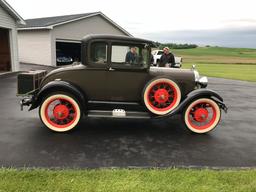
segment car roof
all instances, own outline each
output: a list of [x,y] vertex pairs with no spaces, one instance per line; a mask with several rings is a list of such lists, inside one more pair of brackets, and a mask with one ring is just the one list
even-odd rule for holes
[[148,44],[152,47],[156,47],[155,42],[150,40],[138,38],[132,37],[121,35],[116,35],[100,34],[89,34],[91,35],[86,35],[82,40],[82,42],[86,42],[85,43],[91,40],[98,39],[109,40],[126,41],[130,41],[134,43],[143,43]]

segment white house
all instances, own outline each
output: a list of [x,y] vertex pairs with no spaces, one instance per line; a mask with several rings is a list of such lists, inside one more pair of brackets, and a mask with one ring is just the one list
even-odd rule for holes
[[18,53],[17,36],[17,25],[20,24],[25,24],[24,20],[22,18],[6,1],[2,0],[0,0],[0,72],[3,71],[18,71],[19,69]]
[[82,14],[60,16],[43,18],[31,19],[25,20],[27,25],[18,27],[19,56],[20,62],[27,63],[47,65],[56,66],[56,55],[63,52],[68,56],[80,60],[81,50],[81,41],[84,36],[88,34],[113,34],[117,35],[132,36],[128,32],[113,21],[101,12],[95,12]]

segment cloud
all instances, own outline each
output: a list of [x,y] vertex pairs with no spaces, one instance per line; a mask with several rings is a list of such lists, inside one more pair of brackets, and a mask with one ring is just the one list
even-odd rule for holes
[[220,46],[233,47],[237,47],[256,48],[256,27],[248,27],[246,28],[232,28],[226,29],[204,30],[193,30],[171,31],[166,31],[151,33],[138,34],[138,36],[156,41],[162,42],[164,43],[168,42],[181,43],[193,43],[201,45],[209,45]]

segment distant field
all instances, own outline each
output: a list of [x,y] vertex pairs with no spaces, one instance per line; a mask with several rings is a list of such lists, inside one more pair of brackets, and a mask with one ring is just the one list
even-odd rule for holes
[[186,63],[212,63],[217,64],[221,63],[228,64],[256,64],[256,49],[236,48],[211,47],[197,47],[199,48],[189,49],[175,49],[171,51],[177,56],[179,56],[183,57],[183,61]]
[[[235,64],[206,64],[198,63],[200,64],[196,64],[196,68],[202,76],[203,75],[204,75],[212,77],[218,77],[223,78],[240,80],[251,81],[256,81],[256,65],[240,64],[241,65]],[[190,63],[184,63],[182,68],[191,68],[192,64]]]
[[232,79],[251,81],[256,81],[256,49],[236,48],[212,47],[197,47],[199,48],[185,49],[175,49],[171,51],[176,55],[174,56],[181,56],[183,59],[183,68],[191,68],[192,64],[196,64],[198,70],[200,74],[212,77],[218,77]]

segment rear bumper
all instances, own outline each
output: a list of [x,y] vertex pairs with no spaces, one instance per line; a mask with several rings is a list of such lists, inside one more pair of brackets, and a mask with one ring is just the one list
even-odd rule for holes
[[21,111],[23,111],[23,107],[25,106],[29,106],[32,105],[33,101],[34,101],[34,97],[33,96],[31,97],[26,97],[20,100],[20,105]]

